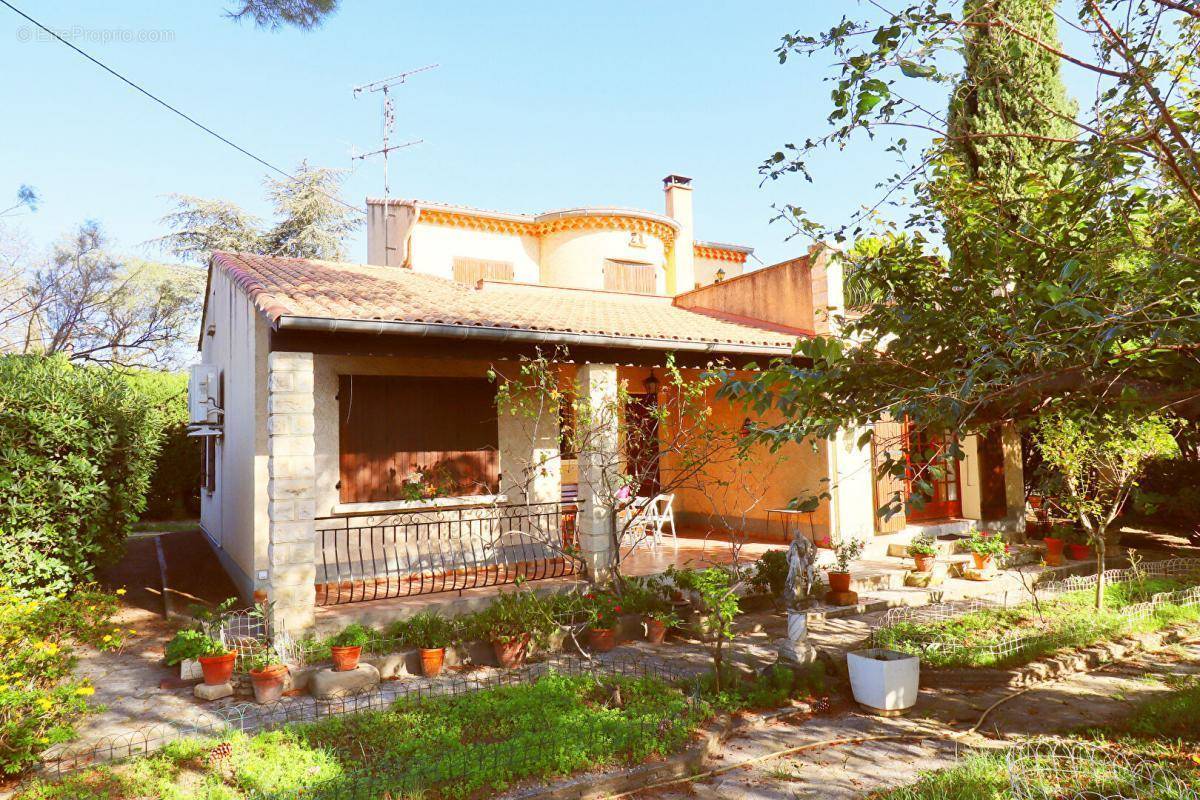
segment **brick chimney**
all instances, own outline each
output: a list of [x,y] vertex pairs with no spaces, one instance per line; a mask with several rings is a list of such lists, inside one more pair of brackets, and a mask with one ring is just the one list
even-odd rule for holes
[[692,195],[691,178],[672,174],[663,179],[665,198],[665,213],[679,224],[679,230],[676,237],[668,271],[667,292],[673,296],[695,289],[693,200]]

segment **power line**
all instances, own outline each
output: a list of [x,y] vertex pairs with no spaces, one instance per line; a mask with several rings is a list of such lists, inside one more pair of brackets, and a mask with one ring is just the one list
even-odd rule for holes
[[[298,184],[305,184],[299,178],[267,161],[227,138],[154,94],[65,39],[48,27],[11,4],[8,0],[0,0],[0,3],[75,52],[148,98],[246,156],[273,171]],[[347,208],[365,215],[365,210],[349,204],[337,197],[318,188],[319,193]]]

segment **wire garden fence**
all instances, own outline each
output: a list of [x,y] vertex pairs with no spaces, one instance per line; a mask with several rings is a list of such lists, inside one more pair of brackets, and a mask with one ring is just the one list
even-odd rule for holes
[[[1012,659],[1029,652],[1079,640],[1096,627],[1092,614],[1083,613],[1057,620],[1047,628],[1032,626],[1013,628],[1000,637],[986,636],[972,640],[954,623],[976,613],[1010,610],[1017,606],[1032,607],[1033,601],[1028,593],[1016,604],[1007,592],[1003,597],[979,598],[968,601],[891,609],[879,620],[871,635],[872,646],[904,650],[936,663],[994,663]],[[1104,573],[1105,585],[1134,585],[1152,578],[1171,578],[1191,585],[1177,590],[1155,593],[1147,600],[1127,605],[1111,613],[1125,630],[1157,614],[1167,607],[1195,607],[1200,605],[1200,558],[1175,558],[1134,567],[1109,570]],[[1048,604],[1069,594],[1097,588],[1098,575],[1077,576],[1032,587],[1040,604]]]
[[[85,744],[47,750],[39,771],[44,775],[57,776],[94,766],[151,755],[170,743],[187,738],[222,738],[234,733],[251,734],[288,725],[310,723],[327,718],[389,709],[398,702],[420,703],[435,698],[473,693],[505,686],[531,685],[551,674],[597,677],[654,678],[687,691],[689,705],[699,703],[702,685],[695,667],[682,667],[641,656],[620,655],[600,661],[574,655],[562,655],[550,660],[528,664],[520,668],[460,675],[448,675],[421,681],[384,681],[374,689],[329,700],[317,700],[308,696],[286,697],[269,704],[242,702],[209,711],[205,720],[183,725],[162,723],[104,737]],[[429,778],[416,767],[405,767],[415,780]],[[363,786],[374,785],[365,777]]]
[[1006,766],[1013,795],[1020,800],[1198,800],[1200,783],[1190,783],[1170,765],[1128,754],[1100,743],[1048,738],[1032,740],[1006,753]]

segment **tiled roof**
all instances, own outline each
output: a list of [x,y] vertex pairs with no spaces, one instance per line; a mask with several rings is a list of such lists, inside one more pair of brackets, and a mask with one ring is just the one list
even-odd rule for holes
[[597,291],[487,282],[476,288],[412,270],[333,262],[218,252],[212,256],[212,269],[224,271],[246,292],[258,309],[274,324],[287,317],[353,321],[390,321],[452,326],[596,335],[677,342],[709,343],[733,350],[741,346],[790,348],[800,334],[765,323],[728,319],[675,306],[670,298]]

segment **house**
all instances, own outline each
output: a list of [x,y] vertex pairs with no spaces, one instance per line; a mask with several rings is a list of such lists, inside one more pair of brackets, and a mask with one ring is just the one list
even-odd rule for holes
[[[746,270],[750,248],[695,239],[690,179],[673,175],[664,179],[665,213],[595,206],[527,216],[410,200],[368,201],[368,265],[217,252],[211,256],[198,363],[191,384],[193,432],[205,440],[202,528],[242,593],[266,592],[284,628],[309,630],[323,607],[426,595],[463,595],[517,579],[563,579],[579,570],[560,544],[578,551],[589,570],[598,571],[614,557],[601,453],[571,457],[561,417],[533,424],[497,407],[494,374],[552,351],[560,378],[580,403],[612,403],[622,385],[652,408],[668,363],[693,376],[718,361],[737,371],[773,357],[789,357],[797,337],[835,334],[831,313],[842,305],[840,266],[827,248],[762,269]],[[981,519],[1015,526],[1023,514],[1019,451],[1010,437],[967,437],[965,461],[950,464],[921,513],[881,520],[874,512],[890,487],[874,481],[872,447],[859,447],[857,431],[831,441],[789,445],[769,470],[766,453],[744,473],[752,496],[739,508],[717,508],[704,486],[680,487],[671,504],[680,534],[700,539],[730,529],[763,540],[787,541],[797,516],[778,513],[793,498],[829,488],[830,498],[802,519],[805,534],[820,540],[895,534],[929,519]],[[623,399],[628,411],[601,446],[623,464],[645,458],[657,472],[659,455],[622,451],[638,404]],[[745,411],[714,399],[711,417],[732,431],[745,424]],[[440,469],[451,491],[427,492],[427,474]]]

